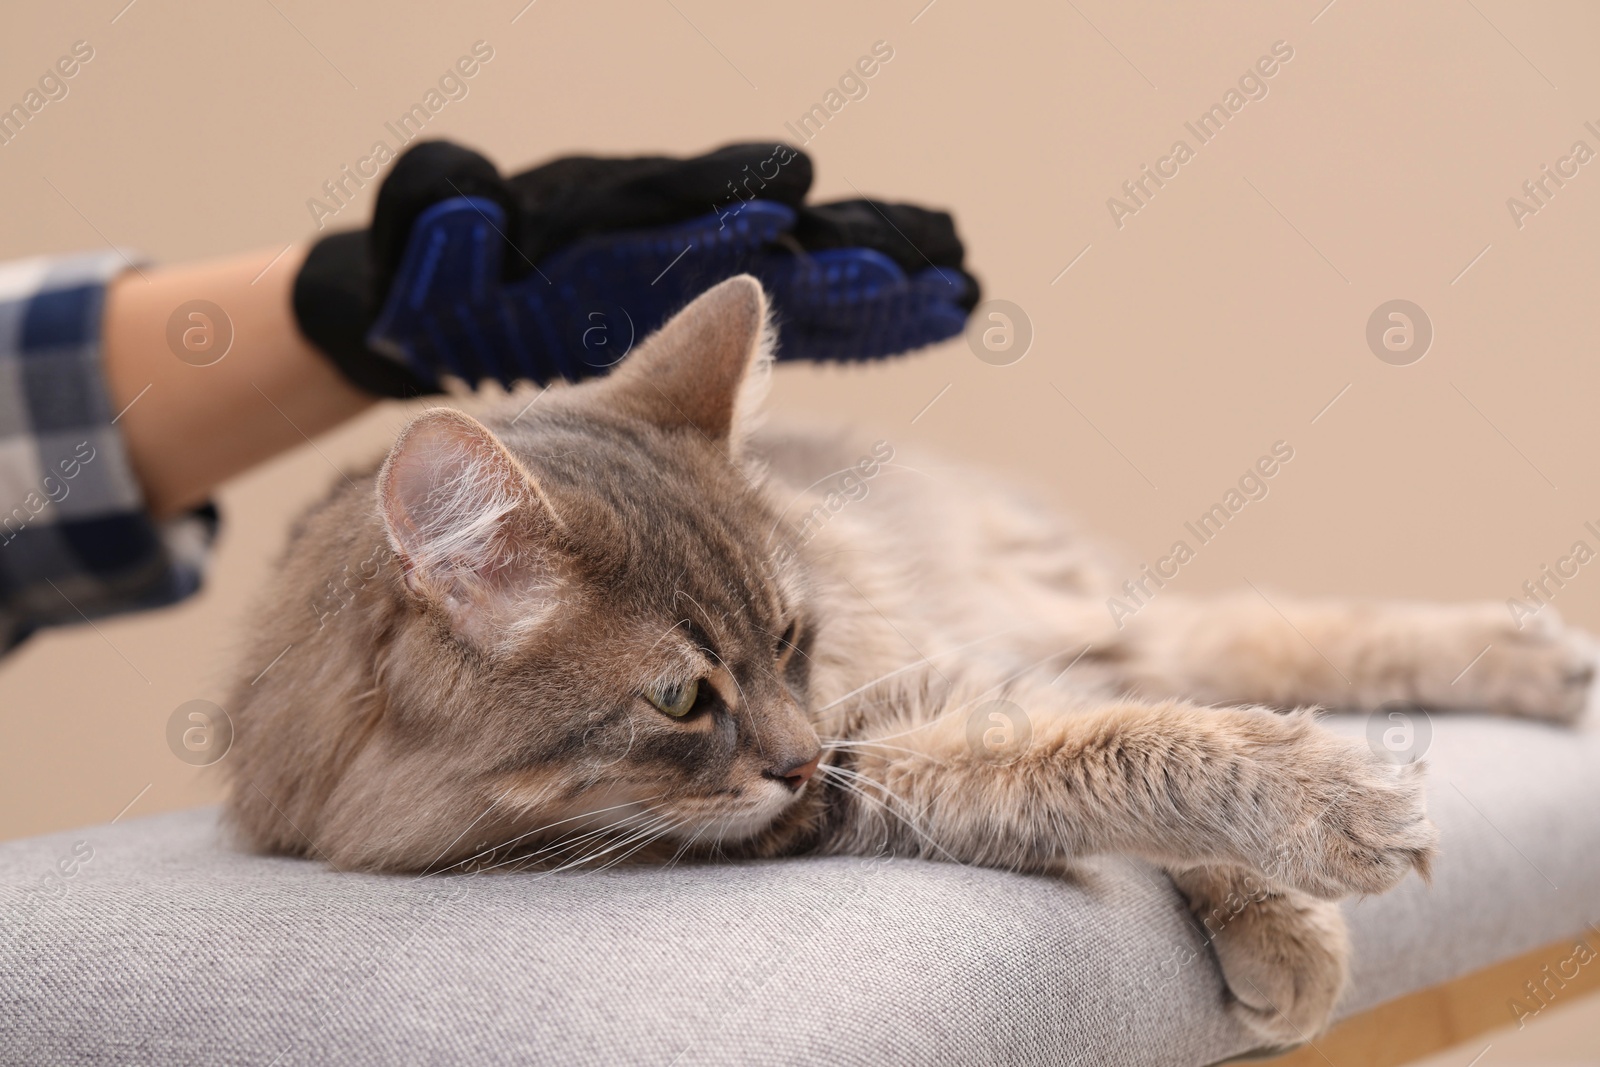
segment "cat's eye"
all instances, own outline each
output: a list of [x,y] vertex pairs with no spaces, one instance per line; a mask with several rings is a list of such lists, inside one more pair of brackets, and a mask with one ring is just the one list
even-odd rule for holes
[[673,683],[653,686],[646,690],[644,695],[658,709],[668,716],[675,718],[683,718],[693,710],[698,702],[700,682],[696,680],[685,684]]

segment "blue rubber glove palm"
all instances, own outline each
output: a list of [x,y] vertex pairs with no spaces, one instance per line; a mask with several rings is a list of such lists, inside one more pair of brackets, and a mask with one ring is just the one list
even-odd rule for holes
[[501,206],[487,198],[456,197],[437,204],[418,217],[386,301],[366,337],[370,348],[404,362],[421,377],[444,373],[466,380],[576,380],[603,372],[694,296],[727,277],[747,271],[761,279],[773,301],[780,333],[780,359],[862,360],[913,350],[958,335],[965,324],[968,281],[955,269],[930,266],[910,276],[888,256],[867,248],[837,248],[808,253],[791,238],[797,213],[785,204],[751,200],[732,215],[711,214],[674,225],[588,236],[556,252],[518,280],[506,280],[503,259],[516,251],[505,238],[506,218]]
[[574,380],[603,372],[693,297],[728,276],[747,271],[761,278],[775,305],[780,359],[858,360],[909,351],[958,334],[978,296],[977,281],[962,270],[963,250],[949,215],[909,205],[858,200],[813,206],[803,203],[812,178],[809,158],[787,146],[735,145],[692,159],[567,157],[504,180],[487,158],[445,141],[416,145],[398,160],[380,191],[371,230],[330,236],[314,246],[296,282],[295,311],[303,332],[358,385],[386,396],[437,390],[446,375],[467,381]]

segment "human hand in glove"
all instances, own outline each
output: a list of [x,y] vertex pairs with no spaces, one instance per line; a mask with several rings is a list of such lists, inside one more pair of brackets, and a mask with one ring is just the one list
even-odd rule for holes
[[963,270],[963,248],[948,214],[913,206],[858,199],[808,207],[803,201],[813,179],[809,157],[788,145],[733,145],[693,159],[567,157],[504,180],[487,158],[442,140],[419,144],[402,155],[380,189],[371,229],[332,235],[314,246],[294,285],[294,311],[302,332],[354,382],[374,394],[402,396],[434,391],[447,374],[468,382],[576,380],[604,372],[702,290],[737,273],[760,277],[776,308],[780,359],[863,360],[909,351],[958,335],[978,297],[978,282]]

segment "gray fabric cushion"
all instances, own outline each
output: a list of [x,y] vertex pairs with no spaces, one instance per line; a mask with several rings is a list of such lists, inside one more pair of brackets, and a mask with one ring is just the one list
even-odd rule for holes
[[[1094,862],[1074,883],[931,863],[835,859],[647,870],[417,879],[339,874],[316,863],[240,855],[219,841],[212,812],[199,810],[0,845],[0,1060],[6,1063],[253,1064],[483,1063],[638,1064],[808,1063],[1205,1064],[1248,1050],[1250,1041],[1223,1013],[1221,978],[1170,886],[1149,868],[1113,858]],[[1393,894],[1348,905],[1358,950],[1356,987],[1343,1009],[1351,1012],[1580,930],[1600,904],[1600,736],[1503,721],[1435,718],[1430,793],[1446,847],[1431,891],[1413,879]],[[1361,720],[1333,720],[1337,728],[1360,733]]]

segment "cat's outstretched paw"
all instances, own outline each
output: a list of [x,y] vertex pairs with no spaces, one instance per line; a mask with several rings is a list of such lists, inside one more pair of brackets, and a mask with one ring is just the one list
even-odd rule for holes
[[1544,607],[1538,614],[1512,619],[1504,607],[1490,604],[1472,608],[1461,617],[1453,641],[1458,658],[1476,656],[1454,680],[1441,688],[1440,703],[1566,723],[1573,722],[1586,710],[1596,673],[1596,646],[1584,632],[1565,625],[1552,607]]
[[1421,764],[1397,765],[1377,757],[1365,744],[1321,729],[1309,714],[1299,713],[1252,724],[1259,733],[1272,735],[1252,752],[1256,773],[1261,777],[1253,795],[1258,796],[1254,839],[1244,858],[1276,883],[1325,899],[1385,892],[1415,869],[1426,879],[1437,844],[1437,830],[1426,817]]
[[1224,867],[1169,872],[1210,940],[1230,995],[1230,1010],[1263,1043],[1274,1047],[1296,1045],[1310,1040],[1326,1027],[1346,982],[1350,949],[1344,920],[1336,905],[1266,886],[1256,873]]

